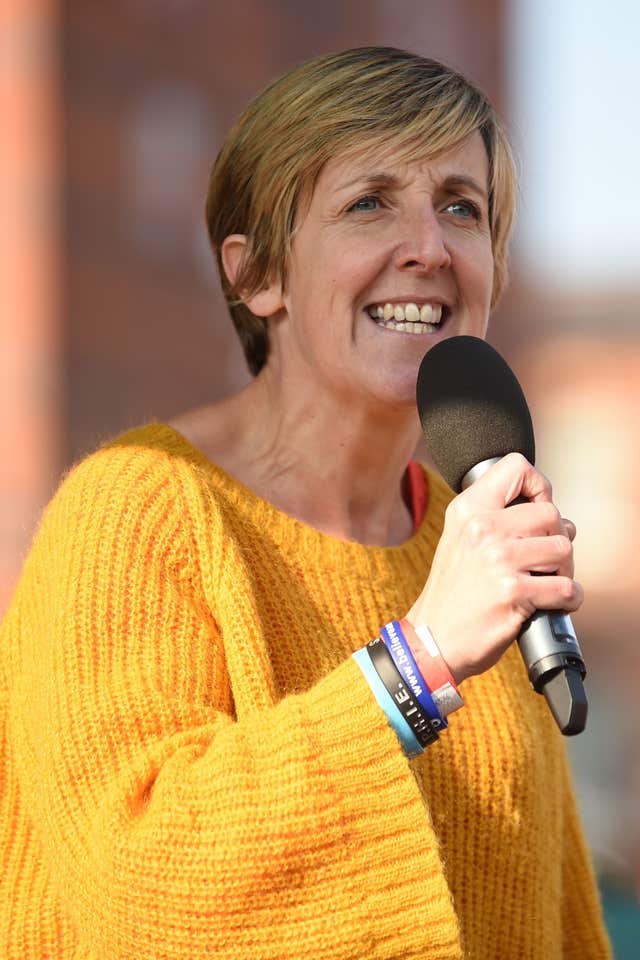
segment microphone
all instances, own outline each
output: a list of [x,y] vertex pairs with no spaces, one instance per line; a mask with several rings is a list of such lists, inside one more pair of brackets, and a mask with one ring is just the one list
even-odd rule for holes
[[[511,452],[521,452],[531,464],[535,464],[535,441],[530,413],[521,387],[513,372],[499,353],[482,339],[469,336],[456,336],[435,344],[422,359],[417,381],[417,406],[426,441],[442,477],[457,494],[464,490],[502,457]],[[559,728],[566,737],[577,734],[585,729],[588,706],[583,684],[586,668],[569,614],[559,611],[537,611],[523,625],[517,641],[533,689],[544,696]],[[525,498],[518,497],[513,503],[523,502]]]

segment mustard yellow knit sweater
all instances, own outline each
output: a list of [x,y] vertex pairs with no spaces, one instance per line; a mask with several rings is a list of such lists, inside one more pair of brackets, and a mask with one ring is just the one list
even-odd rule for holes
[[418,532],[402,547],[374,548],[332,538],[286,516],[230,478],[165,425],[132,430],[72,470],[46,512],[0,637],[2,720],[0,955],[11,960],[127,960],[224,958],[228,960],[453,960],[464,956],[480,960],[599,960],[610,956],[593,878],[574,804],[563,746],[543,700],[530,691],[517,649],[510,649],[495,669],[464,684],[466,706],[451,717],[449,727],[418,761],[408,762],[351,654],[394,616],[405,614],[425,581],[451,491],[431,473],[429,507]]

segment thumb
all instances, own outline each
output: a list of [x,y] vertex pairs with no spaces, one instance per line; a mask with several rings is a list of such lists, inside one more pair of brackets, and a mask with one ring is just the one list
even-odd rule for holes
[[532,502],[552,502],[552,489],[549,480],[539,471],[520,453],[509,453],[489,468],[483,476],[472,484],[461,496],[467,498],[477,506],[489,509],[501,509],[513,502],[518,496]]

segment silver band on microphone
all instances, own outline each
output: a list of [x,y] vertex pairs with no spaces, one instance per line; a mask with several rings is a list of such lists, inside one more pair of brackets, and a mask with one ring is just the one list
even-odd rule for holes
[[477,464],[468,471],[464,476],[461,482],[461,491],[463,491],[469,487],[472,483],[479,479],[494,465],[500,461],[501,457],[492,457]]

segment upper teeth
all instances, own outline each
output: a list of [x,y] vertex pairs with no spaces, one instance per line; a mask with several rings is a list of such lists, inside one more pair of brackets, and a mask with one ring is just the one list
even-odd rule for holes
[[411,302],[403,304],[393,304],[388,303],[373,305],[367,309],[372,318],[399,323],[414,323],[421,322],[435,325],[441,322],[442,304],[424,304],[420,307],[415,303]]

